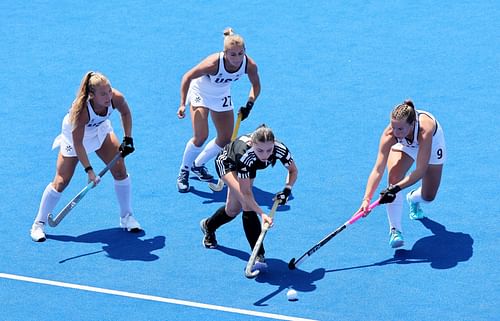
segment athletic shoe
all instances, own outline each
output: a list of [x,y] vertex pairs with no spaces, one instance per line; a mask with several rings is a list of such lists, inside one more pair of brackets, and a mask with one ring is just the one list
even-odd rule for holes
[[137,232],[141,230],[141,226],[140,225],[137,221],[132,215],[133,214],[128,213],[125,217],[121,217],[120,220],[120,227],[126,229],[130,232]]
[[389,245],[393,248],[398,248],[404,245],[404,240],[402,235],[401,232],[394,228],[392,228],[390,232],[390,238]]
[[410,219],[415,220],[420,220],[424,218],[424,214],[420,207],[419,203],[417,202],[412,202],[411,199],[411,194],[415,191],[410,191],[406,196],[407,201],[409,206],[409,215]]
[[201,230],[204,234],[203,242],[202,243],[204,247],[209,249],[213,249],[217,247],[217,242],[215,232],[216,231],[212,232],[208,231],[207,222],[207,218],[200,220],[200,226]]
[[213,175],[209,174],[208,171],[208,170],[204,165],[200,166],[195,166],[194,162],[193,165],[191,168],[191,170],[200,180],[205,182],[210,181],[213,179]]
[[185,193],[189,191],[189,171],[185,170],[181,170],[177,178],[177,187],[179,192],[184,193]]
[[264,253],[259,255],[257,255],[255,262],[252,268],[252,271],[259,270],[259,271],[266,270],[267,268],[267,264],[265,261]]
[[34,222],[32,226],[30,231],[30,235],[33,241],[38,242],[43,242],[46,240],[46,236],[44,232],[44,223],[42,222]]

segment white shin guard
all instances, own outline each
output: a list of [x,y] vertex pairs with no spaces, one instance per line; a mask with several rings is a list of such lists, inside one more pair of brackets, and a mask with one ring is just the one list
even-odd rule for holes
[[37,215],[34,222],[40,222],[47,223],[48,215],[53,211],[60,199],[62,194],[54,189],[51,182],[46,187],[42,195]]
[[115,180],[114,183],[115,190],[118,201],[120,208],[120,217],[124,217],[128,214],[132,214],[131,201],[131,182],[130,175],[127,175],[127,178],[120,180]]
[[403,200],[403,196],[401,192],[396,194],[396,198],[393,202],[386,205],[387,214],[389,223],[389,228],[395,228],[400,231],[402,232],[402,222]]

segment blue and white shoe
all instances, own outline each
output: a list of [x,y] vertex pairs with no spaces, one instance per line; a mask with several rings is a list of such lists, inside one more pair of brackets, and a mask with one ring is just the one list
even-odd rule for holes
[[185,170],[181,170],[179,173],[179,174],[176,181],[177,188],[180,193],[185,193],[189,191],[189,171]]
[[207,167],[203,165],[199,166],[195,166],[194,162],[192,168],[191,166],[191,171],[201,180],[199,181],[207,182],[211,181],[213,179],[213,175],[211,175],[208,171]]
[[404,245],[404,240],[401,232],[394,228],[392,228],[390,232],[390,238],[389,245],[393,248],[398,248]]
[[407,201],[409,206],[409,215],[410,219],[415,220],[420,220],[424,218],[424,214],[418,202],[412,202],[411,199],[411,194],[415,191],[410,191],[406,196]]

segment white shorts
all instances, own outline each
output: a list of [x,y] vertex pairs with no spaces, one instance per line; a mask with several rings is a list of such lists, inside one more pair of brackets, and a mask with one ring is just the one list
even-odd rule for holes
[[230,111],[234,109],[230,93],[231,92],[227,92],[227,95],[219,96],[214,96],[202,93],[198,90],[191,87],[188,92],[187,98],[191,105],[195,107],[205,107],[213,111],[217,112],[221,112]]
[[[429,161],[429,165],[441,165],[445,163],[447,154],[443,130],[439,124],[438,129],[433,137],[432,142],[431,153]],[[398,143],[392,146],[392,150],[401,151],[405,153],[411,157],[415,161],[416,161],[418,153],[419,148],[412,148],[407,146],[400,143]]]
[[[84,148],[88,154],[95,151],[100,149],[104,141],[109,133],[114,132],[109,119],[98,126],[90,129],[85,128],[85,133],[83,141]],[[69,119],[67,115],[63,121],[62,130],[61,134],[56,137],[53,142],[52,149],[56,149],[59,145],[61,154],[66,157],[77,157],[75,149],[73,145],[72,133],[71,131],[72,127],[69,123]]]

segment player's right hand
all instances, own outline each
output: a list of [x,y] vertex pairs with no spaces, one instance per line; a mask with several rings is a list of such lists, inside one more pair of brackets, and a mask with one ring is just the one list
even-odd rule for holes
[[186,109],[184,105],[180,105],[177,112],[177,115],[179,119],[183,119],[185,116],[185,109]]
[[262,222],[263,224],[267,222],[269,225],[269,227],[272,227],[273,225],[273,219],[266,214],[264,213],[261,214]]
[[360,211],[364,212],[363,213],[363,217],[369,216],[368,215],[371,211],[369,210],[370,200],[366,198],[364,199],[363,199],[361,204],[360,209],[359,207],[357,214]]
[[100,181],[100,177],[95,175],[94,171],[93,170],[89,170],[88,173],[88,181],[89,183],[92,182],[94,183],[94,187],[98,185]]

